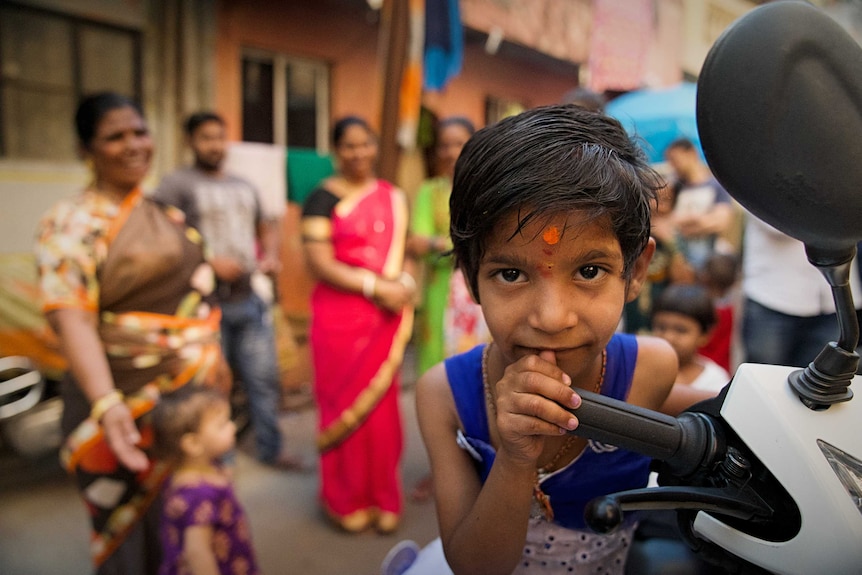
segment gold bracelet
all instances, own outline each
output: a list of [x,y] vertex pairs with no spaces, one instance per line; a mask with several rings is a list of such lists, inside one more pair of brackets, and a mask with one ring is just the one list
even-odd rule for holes
[[409,273],[405,271],[400,274],[398,280],[407,290],[415,291],[417,285],[415,279]]
[[370,300],[374,298],[376,291],[376,287],[377,277],[374,273],[369,270],[363,277],[362,289],[362,293],[365,298]]
[[105,413],[112,408],[124,401],[124,397],[123,393],[116,389],[115,389],[93,402],[90,413],[90,418],[97,422],[100,422]]

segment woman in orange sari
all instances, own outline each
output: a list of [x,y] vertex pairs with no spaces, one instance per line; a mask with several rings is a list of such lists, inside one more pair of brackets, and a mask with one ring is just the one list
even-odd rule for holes
[[325,180],[307,199],[303,210],[302,231],[306,260],[317,281],[312,295],[310,336],[315,374],[314,390],[319,420],[318,448],[321,454],[321,501],[327,515],[347,532],[358,532],[372,526],[384,534],[396,530],[402,507],[399,465],[403,441],[398,401],[400,370],[404,349],[412,333],[412,301],[416,286],[412,276],[404,271],[404,254],[409,212],[404,194],[391,184],[374,176],[377,146],[373,132],[363,119],[348,116],[335,124],[333,138],[339,174]]
[[99,575],[155,573],[160,559],[157,528],[158,506],[154,504],[168,468],[146,457],[150,438],[146,415],[162,394],[190,383],[215,384],[223,366],[218,339],[219,312],[207,302],[214,286],[212,270],[205,261],[199,234],[185,226],[181,211],[165,209],[143,197],[139,186],[150,166],[154,146],[139,106],[130,100],[114,93],[101,93],[82,100],[75,117],[81,152],[93,171],[93,182],[79,195],[59,202],[43,217],[38,230],[36,252],[45,314],[57,337],[70,369],[60,390],[64,401],[63,431],[67,438],[61,452],[62,463],[76,478],[92,521],[91,553]]

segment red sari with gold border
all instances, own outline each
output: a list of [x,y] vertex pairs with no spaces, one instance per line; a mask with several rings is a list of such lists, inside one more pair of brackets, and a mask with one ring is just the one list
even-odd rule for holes
[[[339,518],[361,510],[400,513],[402,504],[399,466],[403,443],[398,398],[401,365],[405,347],[412,333],[413,309],[409,308],[397,314],[383,310],[358,293],[346,292],[319,281],[313,290],[310,334],[315,374],[314,392],[319,412],[318,447],[321,453],[321,498],[326,511]],[[402,270],[407,226],[407,211],[403,196],[387,182],[380,180],[370,192],[340,200],[331,213],[332,242],[335,258],[351,266],[366,268],[383,277],[396,279]]]

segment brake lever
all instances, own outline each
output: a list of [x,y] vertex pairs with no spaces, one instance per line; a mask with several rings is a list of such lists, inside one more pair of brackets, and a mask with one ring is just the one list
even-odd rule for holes
[[773,509],[751,489],[739,488],[735,486],[713,487],[672,486],[636,489],[611,494],[591,500],[585,510],[585,519],[590,528],[599,533],[608,533],[621,524],[626,511],[643,510],[689,510],[710,512],[747,521],[756,520],[767,520],[773,515]]
[[[626,509],[683,509],[682,514],[695,516],[699,510],[722,515],[726,523],[741,531],[769,541],[783,541],[793,537],[801,526],[799,508],[783,487],[724,422],[720,413],[730,385],[728,385],[714,398],[695,405],[676,418],[628,404],[608,397],[581,390],[582,404],[576,411],[580,425],[571,433],[638,452],[652,458],[661,486],[672,486],[669,491],[659,491],[655,488],[611,495],[594,503],[597,520],[597,529],[607,529],[615,526]],[[655,501],[656,497],[664,498],[663,502]]]

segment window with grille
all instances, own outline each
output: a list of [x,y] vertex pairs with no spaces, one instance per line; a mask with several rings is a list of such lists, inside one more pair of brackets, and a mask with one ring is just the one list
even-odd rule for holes
[[243,140],[247,141],[279,144],[293,148],[308,148],[323,152],[328,149],[329,114],[329,71],[327,65],[321,62],[278,54],[267,53],[249,49],[244,51],[242,62],[242,110]]
[[57,161],[74,160],[77,156],[77,145],[73,125],[74,111],[81,96],[98,91],[112,90],[140,100],[140,39],[137,31],[89,21],[81,18],[4,3],[0,5],[0,157]]

